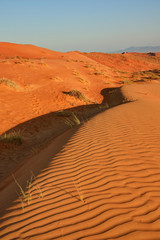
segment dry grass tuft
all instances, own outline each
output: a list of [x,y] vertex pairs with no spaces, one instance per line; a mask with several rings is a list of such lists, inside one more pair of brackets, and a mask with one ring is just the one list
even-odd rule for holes
[[57,112],[57,116],[62,117],[64,117],[64,120],[65,124],[72,128],[73,126],[81,124],[81,122],[74,112],[61,110]]
[[104,73],[96,71],[97,72],[95,72],[92,74],[97,76],[100,75],[104,75]]
[[0,143],[12,144],[17,145],[21,145],[23,141],[22,135],[20,131],[11,131],[13,132],[2,134],[4,135],[0,136]]
[[17,84],[16,83],[12,81],[7,78],[4,78],[4,77],[0,79],[0,84],[4,84],[5,85],[13,88],[17,88]]
[[86,68],[93,68],[93,65],[89,64],[83,66]]
[[65,92],[63,91],[64,94],[67,94],[71,96],[75,97],[75,98],[85,102],[90,102],[90,100],[86,98],[84,94],[81,92],[77,90],[70,90],[72,91]]
[[13,174],[12,175],[13,178],[16,184],[17,185],[20,192],[21,193],[18,193],[21,203],[22,208],[24,211],[25,205],[30,205],[31,198],[32,196],[31,187],[35,189],[38,194],[39,198],[43,198],[43,194],[41,189],[38,184],[34,184],[33,181],[36,179],[32,171],[31,172],[31,176],[29,180],[27,180],[26,190],[28,191],[26,191],[24,190],[17,180]]

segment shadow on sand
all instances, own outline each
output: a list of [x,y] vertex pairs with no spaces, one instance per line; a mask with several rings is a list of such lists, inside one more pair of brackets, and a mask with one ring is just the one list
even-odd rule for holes
[[[6,149],[2,146],[2,150],[0,156],[0,160],[3,159],[7,150],[10,154],[5,156],[11,157],[11,161],[16,159],[15,166],[13,163],[13,168],[9,168],[9,172],[7,177],[2,174],[2,170],[0,169],[1,178],[0,191],[0,206],[1,204],[0,216],[12,210],[7,209],[8,207],[12,207],[17,203],[13,202],[19,197],[16,192],[20,190],[19,189],[13,178],[12,173],[24,190],[27,182],[31,175],[31,170],[36,177],[38,173],[43,172],[49,165],[54,156],[58,153],[63,150],[68,141],[75,133],[80,126],[75,126],[74,128],[70,128],[64,121],[69,112],[74,112],[81,122],[87,120],[98,113],[102,112],[108,108],[116,106],[123,103],[128,102],[123,96],[121,88],[114,88],[104,89],[100,92],[103,97],[103,100],[101,104],[93,104],[85,105],[63,110],[63,115],[59,112],[53,112],[43,115],[20,124],[6,132],[18,131],[17,130],[22,132],[24,136],[24,141],[22,145],[14,148],[12,144]],[[33,154],[33,149],[37,150],[35,154]]]

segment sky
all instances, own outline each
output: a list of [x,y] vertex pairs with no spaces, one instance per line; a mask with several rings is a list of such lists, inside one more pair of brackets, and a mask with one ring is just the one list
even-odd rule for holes
[[62,52],[79,50],[85,52],[91,52],[95,51],[100,52],[110,52],[127,48],[131,46],[160,46],[160,0],[0,0],[0,42],[8,42],[24,44],[30,44]]

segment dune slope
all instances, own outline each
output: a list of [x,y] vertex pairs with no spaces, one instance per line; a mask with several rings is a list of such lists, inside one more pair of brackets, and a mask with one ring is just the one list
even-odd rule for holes
[[[0,228],[0,239],[44,239],[42,240],[63,239],[67,240],[76,239],[97,240],[121,239],[134,240],[132,239],[156,240],[160,239],[160,162],[159,164],[160,154],[159,148],[160,140],[160,127],[159,123],[160,115],[160,84],[136,84],[123,87],[123,93],[136,101],[115,107],[93,118],[78,129],[59,153],[54,156],[48,167],[42,170],[30,187],[31,198],[29,206],[24,199],[24,209],[22,209],[20,198],[16,200],[14,205],[8,209],[1,219]],[[41,192],[44,197],[39,197]],[[37,190],[38,185],[41,191]]]

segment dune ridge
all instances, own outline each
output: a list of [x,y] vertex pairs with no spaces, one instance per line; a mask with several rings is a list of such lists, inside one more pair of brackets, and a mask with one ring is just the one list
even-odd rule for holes
[[[95,116],[77,130],[58,153],[54,156],[48,167],[42,170],[37,176],[31,187],[31,200],[28,206],[26,202],[23,210],[19,199],[15,200],[14,205],[10,207],[2,217],[0,225],[1,230],[0,235],[0,239],[44,239],[48,240],[57,239],[99,239],[123,239],[156,240],[160,239],[160,203],[159,199],[160,193],[159,189],[160,185],[160,165],[159,161],[160,157],[159,147],[160,141],[160,127],[158,123],[160,116],[159,110],[160,106],[160,83],[140,84],[127,85],[123,87],[123,92],[125,96],[133,99],[135,101],[129,103],[117,106]],[[40,198],[35,186],[38,184],[43,194],[43,198]]]
[[[156,53],[154,57],[147,54],[136,53],[116,54],[92,53],[71,52],[63,53],[42,48],[31,45],[7,43],[0,42],[0,88],[1,94],[0,99],[1,107],[0,111],[1,115],[1,121],[0,134],[1,134],[21,123],[36,117],[55,111],[88,104],[81,100],[65,94],[62,92],[68,92],[73,90],[77,90],[83,93],[89,101],[100,104],[102,102],[103,98],[101,94],[101,90],[107,88],[119,87],[135,81],[142,81],[159,80],[160,76],[159,67],[160,69],[160,54]],[[5,81],[1,81],[1,79],[6,79]]]

